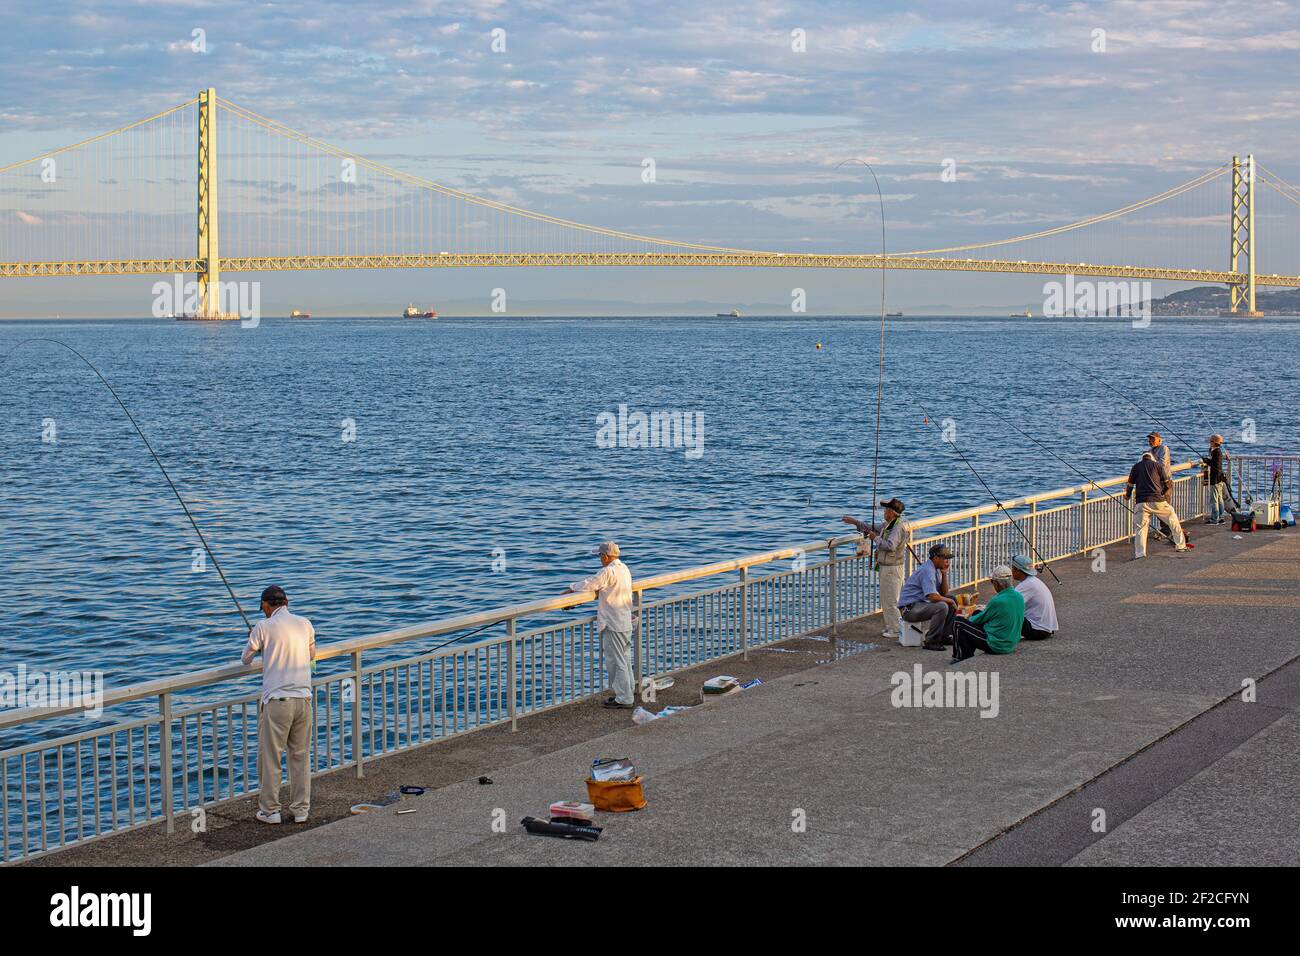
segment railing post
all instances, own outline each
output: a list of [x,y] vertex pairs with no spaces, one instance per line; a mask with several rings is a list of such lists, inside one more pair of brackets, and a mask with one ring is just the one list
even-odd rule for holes
[[831,635],[834,636],[837,632],[838,615],[837,586],[836,545],[832,542],[828,546],[829,560],[828,591],[829,603],[828,614],[831,626]]
[[982,564],[981,545],[981,538],[979,514],[972,516],[971,523],[973,529],[972,536],[972,580],[965,583],[974,583],[980,581],[982,577],[980,570]]
[[507,621],[508,647],[507,661],[510,676],[509,684],[508,715],[511,727],[511,732],[517,732],[517,702],[518,690],[516,674],[517,661],[516,646],[516,619],[512,617]]
[[161,718],[160,731],[160,775],[162,779],[162,799],[163,811],[166,821],[166,830],[168,834],[174,833],[175,826],[174,813],[174,772],[172,754],[171,728],[172,714],[170,693],[164,691],[159,698],[159,702]]
[[1031,552],[1027,557],[1033,560],[1038,551],[1037,532],[1037,509],[1038,502],[1036,500],[1030,503],[1030,516],[1028,521]]
[[748,567],[743,565],[740,569],[740,630],[742,657],[742,661],[748,661],[748,651],[749,647],[748,634]]
[[364,778],[364,745],[362,731],[361,703],[362,689],[362,651],[353,651],[352,656],[352,677],[354,688],[352,707],[352,726],[354,757],[356,765],[356,778]]
[[633,654],[634,688],[639,693],[642,679],[642,665],[641,642],[642,635],[641,618],[641,607],[643,603],[643,593],[640,589],[633,592]]
[[1080,492],[1079,527],[1077,554],[1085,553],[1087,549],[1087,509],[1089,500],[1088,495],[1088,490],[1085,486]]

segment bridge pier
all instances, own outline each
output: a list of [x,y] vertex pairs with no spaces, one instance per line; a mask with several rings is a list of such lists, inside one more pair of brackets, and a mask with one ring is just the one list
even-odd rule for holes
[[[1255,166],[1253,155],[1248,155],[1243,164],[1237,156],[1233,156],[1230,213],[1230,257],[1229,270],[1244,275],[1244,281],[1229,285],[1229,309],[1221,313],[1221,317],[1260,317],[1263,313],[1256,310],[1256,287],[1254,229],[1254,196]],[[1240,268],[1243,258],[1245,269]]]
[[220,267],[218,225],[218,174],[216,160],[216,95],[214,87],[199,92],[198,104],[197,229],[197,257],[201,263],[197,278],[198,288],[197,319],[235,319],[238,314],[222,312],[220,298]]

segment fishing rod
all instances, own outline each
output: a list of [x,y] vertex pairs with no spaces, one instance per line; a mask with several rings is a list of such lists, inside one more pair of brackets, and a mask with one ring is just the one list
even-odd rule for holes
[[836,170],[853,162],[866,167],[872,176],[878,199],[880,214],[881,250],[880,269],[880,315],[879,338],[878,375],[876,395],[875,431],[872,474],[871,516],[874,527],[878,503],[878,469],[879,463],[886,334],[886,302],[885,283],[886,271],[884,261],[886,250],[886,226],[883,196],[877,176],[871,164],[859,158],[851,158],[837,164]]
[[8,351],[0,362],[5,362],[23,345],[40,342],[58,345],[79,358],[100,380],[121,408],[162,473],[214,566],[245,624],[251,631],[252,625],[211,548],[167,470],[129,409],[108,380],[81,352],[64,342],[53,338],[35,337],[21,341]]
[[[1050,573],[1058,585],[1062,583],[1060,578],[1042,556],[1029,536],[1021,527],[1003,504],[1000,499],[957,445],[955,440],[943,439],[950,446],[980,483],[998,508],[1025,541],[1032,553],[1039,561],[1040,565]],[[933,424],[939,429],[938,423],[933,420],[924,405],[904,390],[904,394],[923,411],[926,424]]]
[[1201,452],[1183,438],[1169,426],[1100,377],[1087,369],[1077,365],[1058,355],[1052,356],[1067,365],[1087,375],[1105,388],[1117,395],[1175,438],[1182,443],[1200,460],[1204,457]]
[[994,411],[989,407],[968,395],[958,396],[962,401],[971,403],[1016,432],[1058,460],[1073,472],[1081,477],[1097,490],[1105,494],[1108,498],[1121,504],[1131,515],[1135,514],[1134,509],[1128,503],[1126,498],[1119,498],[1100,486],[1090,477],[1046,445],[1012,423],[1005,417]]

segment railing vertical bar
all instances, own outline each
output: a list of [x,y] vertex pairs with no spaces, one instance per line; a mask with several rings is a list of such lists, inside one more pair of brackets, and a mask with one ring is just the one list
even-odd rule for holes
[[[166,823],[166,833],[174,833],[173,779],[171,733],[172,711],[171,694],[164,693],[159,696],[160,722],[160,768],[162,808]],[[182,738],[184,741],[184,721],[182,717]]]

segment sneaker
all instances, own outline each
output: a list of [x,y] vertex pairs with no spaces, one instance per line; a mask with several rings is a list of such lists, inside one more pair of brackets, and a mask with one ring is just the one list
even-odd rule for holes
[[1179,548],[1175,548],[1175,553],[1184,553],[1192,549],[1186,546]]
[[945,650],[948,646],[942,641],[936,641],[932,642],[927,640],[922,643],[922,648],[926,650],[939,651]]
[[279,824],[282,822],[280,812],[267,813],[259,809],[256,813],[256,819],[260,822],[268,824]]
[[632,709],[633,705],[618,702],[616,698],[611,696],[604,701],[602,706],[609,709]]
[[303,824],[308,822],[308,814],[294,815],[294,823],[299,824]]

